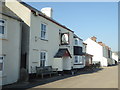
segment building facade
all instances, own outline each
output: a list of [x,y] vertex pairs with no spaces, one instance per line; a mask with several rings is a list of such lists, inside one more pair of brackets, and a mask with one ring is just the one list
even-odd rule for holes
[[0,10],[0,47],[1,45],[0,50],[0,85],[4,85],[17,82],[19,78],[20,65],[21,51],[21,28],[22,30],[21,23],[22,23],[20,19],[10,10],[2,4],[1,6],[0,4],[0,8],[3,10]]
[[112,65],[113,60],[112,62],[112,58],[111,54],[112,56],[110,48],[103,43],[101,42],[97,42],[96,40],[97,38],[93,36],[94,37],[88,38],[89,39],[85,40],[86,45],[87,43],[87,47],[86,52],[89,54],[93,55],[93,63],[96,63],[100,62],[101,66],[105,66]]
[[73,55],[74,64],[73,68],[75,69],[84,68],[85,66],[85,56],[83,52],[84,52],[84,49],[83,40],[78,37],[78,36],[74,34],[74,38],[73,36],[74,40],[74,44],[73,49],[74,47],[73,51],[75,51],[73,53],[74,57]]
[[[19,2],[15,0],[15,2],[7,2],[6,5],[9,8],[18,16],[23,20],[24,24],[23,23],[22,38],[22,56],[21,63],[22,61],[21,68],[27,69],[29,74],[36,73],[36,66],[39,67],[49,66],[53,66],[53,68],[58,68],[59,71],[67,70],[71,70],[73,66],[73,44],[73,34],[74,32],[66,27],[53,20],[52,17],[50,17],[52,13],[50,8],[43,9],[46,10],[50,9],[49,16],[47,12],[47,15],[45,10],[44,13],[43,13],[30,6],[25,3],[21,2]],[[22,13],[25,12],[25,14]],[[19,6],[19,11],[18,9]],[[62,52],[63,54],[60,53]]]

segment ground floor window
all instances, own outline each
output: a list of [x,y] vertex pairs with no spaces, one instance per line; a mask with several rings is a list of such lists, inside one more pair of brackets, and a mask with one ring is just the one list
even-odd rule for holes
[[84,62],[84,58],[81,56],[80,55],[79,62],[81,64],[85,63]]
[[76,55],[74,60],[76,60],[73,62],[78,63],[79,61],[79,57],[77,56]]
[[75,56],[74,59],[74,63],[79,64],[83,64],[84,60],[82,57],[83,56]]
[[45,51],[41,51],[40,54],[40,67],[44,67],[46,64],[47,56],[47,52]]
[[3,62],[4,58],[3,56],[0,56],[0,72],[4,71],[3,70],[4,64]]

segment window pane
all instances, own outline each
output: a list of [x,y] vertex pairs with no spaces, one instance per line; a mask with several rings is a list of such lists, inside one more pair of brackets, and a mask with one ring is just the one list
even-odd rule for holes
[[44,30],[46,33],[46,25],[44,25]]
[[6,23],[2,20],[0,20],[0,23]]
[[40,60],[42,60],[42,53],[40,53]]
[[44,32],[42,30],[41,34],[41,38],[44,38]]
[[78,63],[78,58],[79,57],[75,56],[75,63]]
[[4,34],[4,26],[0,26],[0,34]]
[[0,60],[3,60],[3,57],[0,57]]
[[44,52],[44,56],[43,58],[45,61],[46,57],[46,54]]
[[0,71],[4,70],[3,69],[3,63],[0,63]]
[[46,31],[46,25],[45,24],[41,24],[41,38],[45,39],[46,33],[45,35]]
[[43,31],[43,24],[41,24],[41,31]]
[[41,52],[40,55],[40,66],[43,67],[45,66],[46,54],[45,52]]
[[77,40],[75,40],[75,45],[77,45]]
[[43,32],[43,36],[45,39],[45,34],[47,33]]

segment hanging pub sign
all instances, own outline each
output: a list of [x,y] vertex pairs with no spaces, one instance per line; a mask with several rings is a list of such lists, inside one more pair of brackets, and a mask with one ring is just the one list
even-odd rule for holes
[[69,43],[69,33],[62,33],[61,36],[61,45],[68,45]]

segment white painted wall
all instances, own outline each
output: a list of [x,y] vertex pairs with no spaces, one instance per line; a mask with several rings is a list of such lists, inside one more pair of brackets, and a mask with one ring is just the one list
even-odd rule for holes
[[70,57],[64,57],[62,58],[63,62],[63,70],[71,70],[71,62]]
[[107,58],[106,58],[102,56],[107,54],[106,53],[106,52],[103,54],[104,50],[105,51],[102,46],[98,44],[98,43],[94,41],[89,38],[86,40],[85,39],[85,43],[87,43],[87,47],[86,52],[89,54],[93,55],[93,64],[95,62],[99,62],[100,61],[101,62],[101,66],[107,66],[108,62],[107,63]]
[[[73,33],[53,23],[49,21],[44,18],[39,16],[34,16],[32,13],[31,15],[31,19],[30,34],[30,42],[29,49],[30,47],[29,54],[29,73],[31,73],[31,65],[34,69],[36,67],[34,66],[39,66],[40,64],[40,51],[46,51],[47,53],[47,65],[50,66],[54,66],[53,63],[54,57],[57,52],[58,52],[59,48],[68,48],[68,49],[71,55],[73,52],[72,41]],[[59,30],[61,30],[61,33],[67,33],[65,32],[69,33],[70,37],[70,45],[65,46],[67,45],[65,45],[59,46],[60,42],[60,39]],[[47,25],[47,39],[45,40],[41,40],[40,36],[41,34],[41,24],[43,23]],[[66,70],[70,70],[72,66],[72,58],[69,58],[68,62],[65,68],[63,69]],[[37,41],[35,41],[35,37],[37,37]],[[35,62],[37,63],[34,63]]]
[[118,54],[113,52],[112,55],[112,59],[116,60],[118,63]]
[[58,71],[63,71],[63,62],[62,58],[54,58],[52,67],[54,68],[58,68]]
[[19,77],[20,65],[20,56],[21,52],[20,54],[21,48],[21,27],[20,22],[14,19],[2,15],[2,17],[5,21],[6,19],[6,27],[7,33],[7,37],[6,37],[2,40],[1,38],[0,41],[2,41],[2,53],[0,53],[0,55],[5,55],[4,62],[4,68],[2,77],[0,77],[0,81],[1,79],[3,80],[2,84],[4,85],[13,83],[17,81]]
[[[28,69],[29,73],[32,73],[31,68],[32,66],[32,69],[35,69],[35,66],[39,66],[40,64],[40,52],[42,51],[46,51],[47,53],[47,65],[49,66],[53,65],[53,62],[55,54],[57,53],[59,48],[68,48],[69,51],[72,57],[72,58],[68,59],[71,61],[69,62],[68,63],[68,67],[66,67],[69,71],[73,66],[73,42],[74,44],[73,39],[73,32],[69,31],[66,29],[53,23],[46,19],[42,17],[38,16],[34,16],[31,12],[31,10],[30,10],[15,0],[14,4],[9,2],[5,4],[17,15],[20,16],[20,17],[25,23],[29,28],[30,29],[29,40],[29,52]],[[61,33],[69,33],[70,39],[69,37],[70,45],[63,45],[59,46],[60,42],[60,39],[59,30],[61,30]],[[41,40],[40,36],[41,32],[40,33],[41,29],[41,23],[45,23],[47,26],[47,40]],[[35,38],[37,39],[35,42]],[[25,14],[22,13],[25,12]]]

